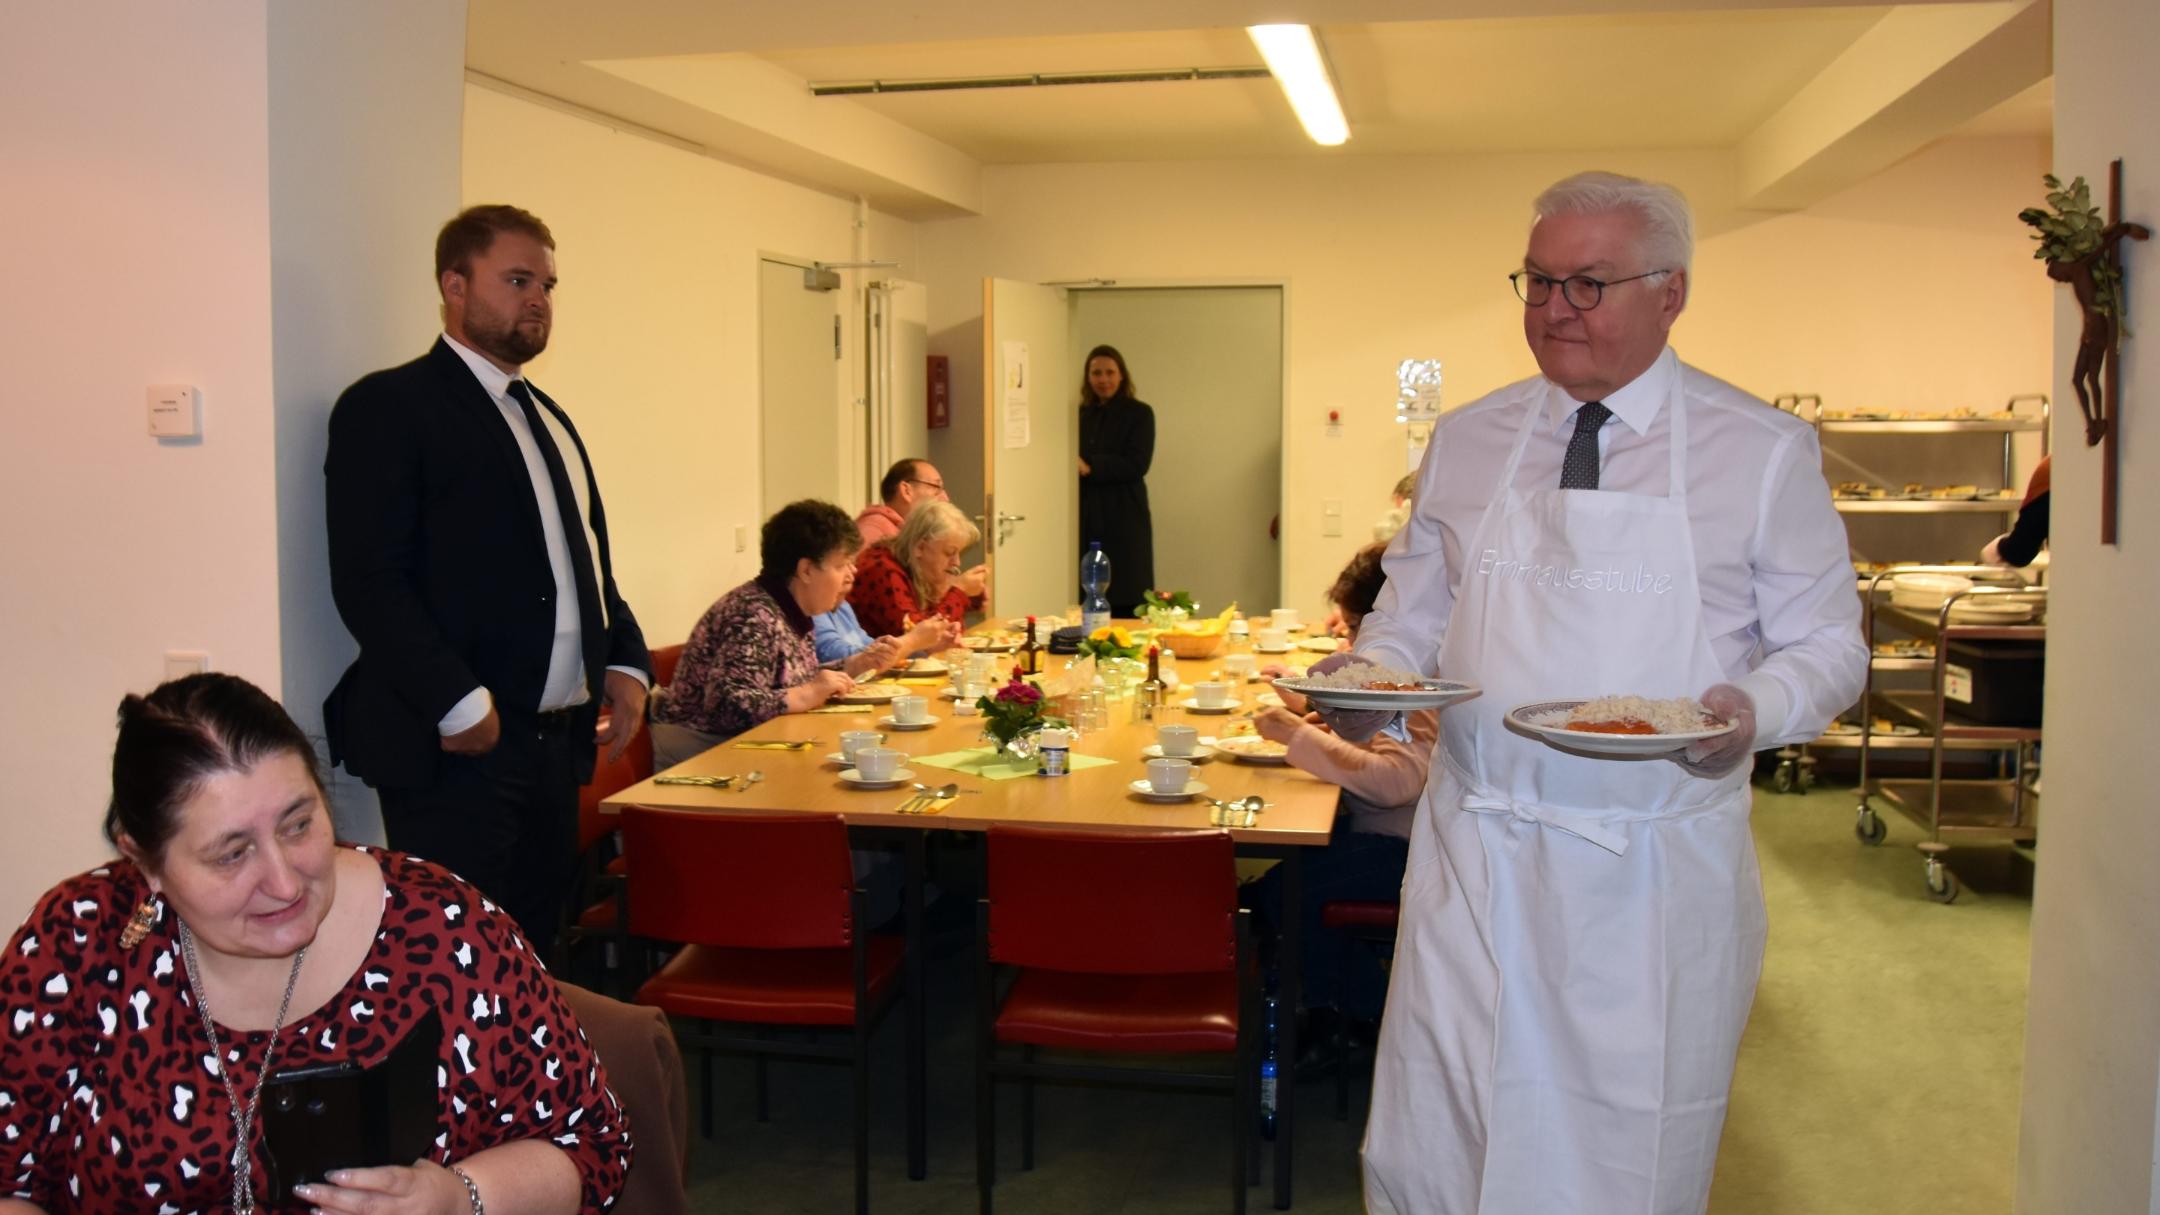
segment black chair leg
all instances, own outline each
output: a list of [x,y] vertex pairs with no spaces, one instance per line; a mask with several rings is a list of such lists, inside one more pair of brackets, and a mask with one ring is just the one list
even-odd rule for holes
[[[1022,1171],[1030,1171],[1034,1168],[1036,1083],[1032,1076],[1023,1076],[1021,1083],[1021,1125],[1023,1137],[1021,1165]],[[1035,1060],[1035,1046],[1026,1044],[1022,1051],[1023,1064],[1032,1064]]]
[[853,1121],[855,1176],[855,1209],[858,1215],[869,1215],[869,1030],[866,1022],[859,1022],[856,1031],[852,1062],[853,1082]]
[[[713,1053],[708,1047],[700,1047],[700,1089],[701,1130],[704,1138],[711,1139],[714,1133],[714,1088]],[[712,1033],[712,1025],[709,1021],[701,1024],[707,1034]]]
[[[756,1121],[762,1124],[769,1122],[769,1106],[768,1059],[760,1053],[754,1059],[754,1110]],[[768,1030],[760,1027],[752,1032],[761,1042],[768,1037]]]
[[995,1013],[994,974],[988,956],[988,905],[984,900],[978,903],[975,1050],[975,1124],[976,1128],[978,1208],[981,1215],[991,1215],[993,1207],[992,1191],[995,1183],[996,1147],[993,1062],[994,1058],[993,1026]]

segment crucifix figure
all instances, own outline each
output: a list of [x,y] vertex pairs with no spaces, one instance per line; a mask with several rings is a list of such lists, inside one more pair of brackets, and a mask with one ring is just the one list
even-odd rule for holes
[[2081,309],[2083,324],[2072,373],[2072,385],[2085,421],[2087,445],[2100,444],[2108,427],[2104,374],[2106,364],[2114,355],[2120,323],[2116,308],[2102,307],[2095,266],[2105,266],[2119,282],[2119,243],[2126,237],[2142,240],[2149,239],[2151,230],[2140,224],[2116,222],[2103,229],[2097,245],[2089,252],[2071,261],[2049,261],[2046,272],[2051,279],[2069,284]]

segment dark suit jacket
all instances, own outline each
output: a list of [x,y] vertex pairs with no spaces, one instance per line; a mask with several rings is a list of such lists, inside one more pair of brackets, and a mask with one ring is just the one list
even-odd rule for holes
[[[472,370],[441,340],[414,362],[366,376],[344,392],[333,410],[325,470],[332,590],[339,613],[361,650],[324,705],[332,759],[374,786],[417,790],[431,785],[443,757],[437,723],[472,688],[485,685],[505,712],[538,707],[556,629],[555,585],[531,479],[512,431]],[[602,498],[585,458],[596,564],[607,621],[583,619],[585,676],[592,698],[577,710],[572,738],[591,738],[609,665],[651,669],[638,623],[615,587]],[[583,442],[556,403],[534,387],[537,404],[552,411],[584,458]],[[580,780],[589,776],[596,752],[577,746]]]

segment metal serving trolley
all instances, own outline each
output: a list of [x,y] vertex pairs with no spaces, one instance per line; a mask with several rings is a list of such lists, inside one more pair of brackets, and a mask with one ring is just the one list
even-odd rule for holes
[[[1960,888],[1943,857],[1953,842],[2032,843],[2037,837],[2039,798],[2033,787],[2033,750],[2041,741],[2040,726],[1981,724],[1960,720],[1950,711],[1960,670],[1951,663],[1951,646],[1958,642],[2024,642],[2045,645],[2045,586],[1984,585],[1948,592],[1938,610],[1920,610],[1891,603],[1886,582],[1900,574],[1934,573],[1973,577],[1974,566],[1902,566],[1876,574],[1866,582],[1864,632],[1872,655],[1879,630],[1886,625],[1933,645],[1933,657],[1875,658],[1871,664],[1859,736],[1859,782],[1855,834],[1865,845],[1880,845],[1887,831],[1873,804],[1877,798],[1928,831],[1928,838],[1919,844],[1928,891],[1939,902],[1950,903]],[[1927,777],[1879,778],[1870,767],[1875,750],[1904,747],[1929,750]],[[2019,623],[1954,621],[1961,604],[2012,604],[2032,604],[2035,620]],[[1992,776],[1955,778],[1944,775],[1947,752],[1993,752],[1995,772]],[[1933,676],[1929,688],[1908,690],[1878,688],[1877,671],[1924,670]],[[1877,715],[1918,728],[1915,737],[1883,737],[1872,728]],[[1965,699],[1971,700],[1970,673],[1965,673]]]

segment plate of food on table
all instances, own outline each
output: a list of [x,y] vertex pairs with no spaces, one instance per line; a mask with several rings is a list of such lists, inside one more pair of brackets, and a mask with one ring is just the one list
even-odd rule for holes
[[1253,733],[1218,738],[1214,750],[1244,763],[1263,764],[1287,764],[1287,744],[1270,740]]
[[1693,742],[1723,736],[1735,728],[1733,723],[1722,721],[1693,698],[1652,698],[1634,695],[1608,695],[1600,697],[1536,701],[1516,706],[1506,714],[1507,723],[1564,750],[1616,756],[1653,756],[1679,751]]
[[1405,711],[1440,708],[1479,694],[1478,686],[1463,681],[1429,678],[1413,673],[1397,671],[1369,661],[1352,661],[1324,674],[1305,673],[1277,678],[1272,682],[1277,691],[1297,693],[1315,706],[1344,709],[1387,709]]
[[834,695],[829,703],[840,705],[879,705],[888,703],[898,696],[909,694],[909,689],[902,685],[893,683],[871,682],[858,684],[848,691]]

